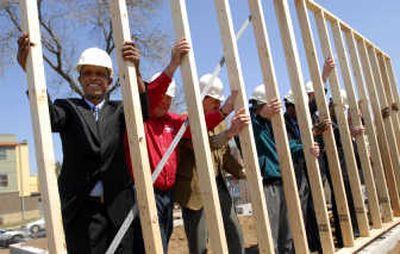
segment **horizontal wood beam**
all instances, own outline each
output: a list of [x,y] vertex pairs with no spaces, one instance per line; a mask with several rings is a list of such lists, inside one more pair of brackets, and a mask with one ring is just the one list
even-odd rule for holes
[[324,14],[327,20],[334,22],[339,22],[339,24],[344,31],[351,31],[353,32],[355,37],[361,39],[365,41],[370,45],[377,49],[381,52],[386,56],[389,56],[385,52],[375,45],[369,40],[363,36],[357,31],[354,29],[348,24],[326,9],[314,1],[312,0],[307,0],[307,7],[313,12],[322,11]]
[[349,248],[343,248],[337,251],[335,254],[350,254],[357,253],[370,244],[375,240],[383,235],[390,230],[399,225],[400,225],[400,218],[396,217],[393,221],[388,223],[384,223],[382,228],[380,229],[372,229],[370,232],[370,236],[368,237],[360,237],[355,240],[355,244],[353,247]]

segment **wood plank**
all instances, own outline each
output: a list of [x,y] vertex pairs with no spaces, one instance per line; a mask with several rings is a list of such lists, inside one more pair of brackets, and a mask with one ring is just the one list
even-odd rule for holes
[[[203,169],[197,171],[201,188],[202,198],[204,202],[204,206],[209,237],[213,253],[228,253],[224,229],[221,214],[220,204],[215,180],[215,176],[211,154],[204,117],[198,81],[198,78],[193,50],[191,51],[182,59],[181,68],[181,72],[184,85],[185,97],[188,105],[189,120],[191,129],[196,131],[192,133],[192,137],[195,154],[195,162],[198,168]],[[188,18],[186,8],[185,0],[170,0],[170,4],[172,12],[176,38],[186,38],[192,45]]]
[[135,67],[131,62],[124,61],[121,50],[124,42],[132,40],[129,25],[128,13],[125,0],[110,1],[110,8],[112,19],[113,34],[115,43],[117,59],[119,68],[119,75],[123,97],[124,111],[130,151],[130,155],[136,180],[135,185],[137,193],[137,199],[146,253],[163,253],[163,249],[162,244],[152,181],[149,162],[140,101]]
[[[257,221],[256,225],[259,243],[259,248],[261,253],[273,253],[274,249],[273,240],[268,217],[268,212],[264,194],[261,173],[258,162],[257,153],[252,126],[250,124],[239,133],[241,149],[243,154],[243,159],[246,170],[247,180],[249,184],[250,194],[254,214]],[[235,109],[246,108],[247,114],[249,114],[247,105],[247,101],[237,45],[233,28],[231,12],[228,0],[216,0],[214,1],[217,14],[226,63],[231,89],[231,91],[236,90],[239,92],[235,103]]]
[[[362,127],[362,122],[360,117],[358,105],[350,75],[349,64],[346,57],[342,35],[337,22],[332,30],[333,30],[335,43],[339,58],[340,65],[349,104],[349,111],[352,121],[354,127]],[[378,228],[382,226],[381,216],[380,216],[378,200],[374,178],[372,171],[372,167],[369,159],[367,147],[365,140],[364,135],[360,135],[356,137],[358,152],[360,157],[362,170],[363,170],[367,186],[369,200],[369,204],[373,227]],[[354,149],[351,138],[348,121],[344,111],[344,106],[340,96],[340,88],[338,74],[338,70],[335,68],[329,76],[329,80],[331,85],[333,97],[333,103],[336,105],[335,110],[336,116],[338,116],[338,111],[341,116],[338,120],[340,127],[340,134],[342,145],[346,142],[351,142],[347,146],[347,148],[343,146],[345,155],[349,153],[353,155],[349,160],[355,160],[351,163],[356,163],[354,155]],[[329,34],[325,18],[323,12],[314,12],[315,16],[319,35],[323,53],[325,58],[334,56],[331,48]],[[349,173],[358,175],[357,164],[355,164],[355,171]],[[359,203],[358,206],[365,205]],[[360,210],[356,206],[356,211]],[[346,161],[348,160],[346,156],[345,157]]]
[[366,41],[371,45],[380,50],[385,56],[389,56],[381,50],[369,40],[363,36],[357,31],[351,27],[348,23],[345,22],[328,10],[317,3],[313,0],[307,0],[307,7],[313,12],[317,12],[322,11],[324,14],[326,19],[332,22],[339,22],[340,26],[341,26],[343,31],[349,32],[349,31],[353,32],[355,37],[362,39]]
[[[395,101],[396,103],[395,107],[400,108],[400,97],[398,89],[398,85],[394,72],[391,60],[388,56],[385,56],[385,62],[389,73],[389,77],[391,82],[392,87],[392,91],[394,92]],[[397,114],[399,115],[400,118],[400,110],[397,110]],[[381,53],[383,54],[382,51]]]
[[[390,193],[397,187],[397,197],[399,193],[398,190],[398,186],[399,182],[395,172],[395,168],[392,161],[391,155],[389,151],[389,145],[388,140],[386,135],[386,131],[383,122],[383,118],[381,114],[380,105],[376,92],[372,69],[371,68],[369,58],[366,47],[365,42],[361,40],[357,40],[358,51],[362,65],[364,77],[366,83],[369,96],[369,99],[371,103],[374,114],[374,120],[379,146],[381,153],[382,160],[384,167],[386,175],[386,179],[388,184]],[[368,110],[367,106],[362,104],[362,110],[365,106],[364,112]],[[395,206],[392,206],[394,212],[397,217],[398,215],[395,210]],[[391,198],[395,198],[394,197],[391,193]],[[371,138],[370,142],[374,141]]]
[[[380,105],[380,110],[383,117],[384,126],[385,128],[392,160],[394,170],[398,185],[400,182],[400,161],[399,150],[397,146],[396,138],[395,134],[389,106],[383,86],[382,81],[382,76],[379,69],[375,49],[370,47],[370,48],[366,47],[369,54],[369,58],[374,76],[373,74],[375,84],[375,88],[377,92],[378,98]],[[384,116],[386,109],[389,114],[386,116]]]
[[336,254],[348,254],[357,253],[360,251],[375,240],[380,237],[384,234],[400,224],[400,218],[395,218],[394,221],[388,223],[384,223],[382,228],[378,229],[372,229],[369,237],[361,237],[357,239],[356,239],[354,247],[348,248],[343,248],[337,251]]
[[393,106],[396,102],[395,103],[394,91],[392,91],[392,87],[391,82],[388,71],[386,67],[386,64],[384,60],[384,56],[376,51],[378,62],[380,73],[381,71],[382,81],[384,87],[381,88],[385,90],[386,98],[388,103],[388,107],[390,111],[390,116],[392,119],[395,137],[396,137],[397,144],[397,148],[400,149],[400,121],[399,114],[397,114],[397,111],[393,110]]
[[[398,84],[395,76],[393,70],[393,68],[390,57],[384,56],[384,60],[386,68],[387,69],[391,87],[393,93],[394,101],[391,107],[394,112],[393,112],[396,116],[397,114],[397,120],[398,124],[400,125],[400,98],[398,88]],[[385,54],[381,52],[382,56],[383,55]]]
[[[279,159],[280,164],[286,203],[290,225],[290,228],[294,242],[296,253],[309,253],[309,249],[306,235],[296,179],[294,174],[295,170],[293,164],[287,133],[286,127],[282,112],[271,119]],[[269,100],[280,97],[273,61],[270,44],[261,1],[248,0],[249,4],[255,37],[257,45],[259,59],[263,76],[263,81],[265,85],[267,100]]]
[[[350,103],[350,115],[355,126],[362,127],[362,120],[361,120],[357,102],[353,88],[353,84],[345,49],[341,28],[338,22],[332,22],[331,24],[336,48],[339,58],[340,65],[348,99]],[[367,186],[369,211],[370,213],[373,227],[378,228],[382,227],[382,223],[378,201],[377,193],[371,166],[365,141],[364,135],[357,136],[357,147],[359,150],[360,159],[365,181]],[[358,211],[357,204],[356,206],[356,211]],[[351,152],[352,151],[348,151],[344,153]],[[365,204],[358,204],[361,205]]]
[[[396,80],[396,78],[394,74],[393,69],[391,62],[391,60],[389,57],[383,56],[384,58],[384,63],[386,67],[388,74],[392,91],[393,93],[393,97],[394,101],[391,107],[393,111],[393,115],[394,113],[396,115],[398,120],[397,121],[400,126],[400,98],[398,88],[398,84]],[[381,54],[383,55],[382,51]],[[400,150],[400,147],[398,147],[399,148]]]
[[29,98],[33,127],[35,146],[37,165],[40,182],[40,190],[43,201],[44,215],[46,223],[46,229],[48,241],[48,248],[49,252],[58,254],[65,253],[66,249],[63,228],[59,195],[55,167],[54,148],[52,138],[46,81],[44,69],[39,19],[38,14],[37,1],[25,0],[20,0],[21,19],[24,32],[29,33],[30,42],[34,44],[31,48],[27,60],[26,70],[28,82]]
[[[392,221],[393,217],[392,207],[396,214],[399,214],[400,210],[400,202],[397,190],[397,185],[392,171],[392,176],[390,176],[389,170],[387,174],[388,180],[385,179],[384,167],[382,162],[381,153],[378,143],[371,113],[368,109],[367,100],[367,94],[365,90],[364,81],[362,75],[360,62],[356,47],[354,36],[352,32],[345,32],[345,35],[352,65],[353,74],[356,82],[355,83],[358,90],[358,94],[362,105],[364,105],[361,109],[361,113],[363,117],[365,124],[367,137],[369,138],[369,145],[370,149],[367,153],[370,157],[372,164],[372,168],[374,171],[374,175],[379,198],[379,202],[382,207],[382,217],[384,222]],[[360,157],[362,164],[364,159],[366,158]],[[357,144],[360,150],[360,146],[357,141]]]
[[[339,106],[335,107],[336,115],[340,129],[340,136],[345,157],[346,168],[347,168],[356,214],[360,234],[364,236],[368,235],[368,221],[362,195],[360,179],[359,179],[357,166],[354,155],[354,149],[352,144],[347,120],[342,103],[338,84],[331,85],[334,102]],[[344,186],[342,172],[335,139],[332,126],[328,130],[323,133],[324,142],[329,165],[329,170],[331,175],[334,194],[339,215],[339,222],[341,227],[343,242],[345,246],[352,246],[354,240],[346,192]],[[324,85],[322,81],[320,69],[318,63],[317,54],[307,11],[305,0],[295,0],[296,8],[300,25],[309,68],[315,92],[319,115],[322,122],[325,118],[331,120],[325,97]]]
[[293,27],[289,11],[287,0],[275,0],[274,2],[276,15],[277,17],[286,59],[286,66],[288,70],[291,86],[295,101],[297,118],[301,132],[301,138],[304,145],[304,151],[309,178],[319,231],[322,249],[324,253],[334,253],[334,247],[330,223],[328,217],[324,193],[322,185],[318,159],[311,154],[310,149],[314,142],[312,131],[312,126],[307,97],[304,87],[304,81],[302,72],[294,34]]

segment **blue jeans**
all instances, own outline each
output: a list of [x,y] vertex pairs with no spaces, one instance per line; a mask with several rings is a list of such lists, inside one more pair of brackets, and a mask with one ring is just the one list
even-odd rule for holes
[[[164,253],[168,253],[168,243],[172,233],[173,227],[173,199],[174,193],[173,189],[164,191],[162,190],[154,189],[157,212],[159,223],[161,236],[163,247]],[[145,253],[144,242],[139,216],[136,216],[133,222],[134,236],[134,247],[135,253]]]

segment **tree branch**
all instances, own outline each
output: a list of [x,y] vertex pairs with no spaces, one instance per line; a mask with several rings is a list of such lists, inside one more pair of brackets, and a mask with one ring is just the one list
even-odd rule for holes
[[10,6],[6,6],[4,9],[9,17],[14,26],[21,32],[23,32],[22,29],[22,28],[19,21],[17,17],[13,11],[12,11]]
[[61,70],[59,70],[59,67],[54,64],[45,54],[43,57],[46,63],[53,69],[65,80],[69,83],[71,89],[82,96],[83,94],[80,88],[80,87],[74,79],[67,73]]
[[[38,0],[39,20],[42,32],[43,58],[50,68],[60,80],[68,82],[71,89],[79,94],[82,94],[78,81],[74,81],[73,74],[73,66],[68,63],[69,57],[75,57],[73,46],[64,43],[74,36],[77,28],[87,30],[92,26],[101,38],[101,44],[105,46],[105,50],[109,53],[116,49],[113,37],[111,19],[109,11],[109,4],[107,0],[85,1],[86,0],[57,1],[49,5],[47,0]],[[152,62],[151,67],[159,64],[163,59],[165,51],[165,36],[163,32],[152,26],[153,22],[148,20],[149,15],[160,6],[161,0],[127,0],[130,15],[130,21],[135,23],[135,28],[132,38],[134,38],[142,52],[142,59]],[[1,59],[3,59],[3,52],[15,51],[15,41],[23,31],[18,14],[18,3],[14,1],[8,1],[6,5],[2,5],[0,9],[0,15],[5,18],[5,26],[1,25],[3,34],[0,38],[0,49]],[[67,29],[62,30],[66,23],[63,19],[71,19],[72,23],[78,27],[72,28],[69,24]],[[114,91],[120,86],[117,79],[110,90],[110,93]],[[6,62],[0,62],[0,66],[2,65]],[[91,36],[88,40],[92,40]],[[71,27],[72,31],[68,30]]]

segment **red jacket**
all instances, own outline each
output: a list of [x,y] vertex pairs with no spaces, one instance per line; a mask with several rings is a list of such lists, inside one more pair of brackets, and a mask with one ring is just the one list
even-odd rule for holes
[[[152,173],[153,172],[171,143],[183,123],[187,117],[173,113],[167,112],[164,116],[157,118],[151,117],[144,124],[149,160]],[[175,149],[168,160],[154,184],[155,188],[163,190],[171,189],[175,183],[178,156],[177,149]],[[171,81],[171,79],[163,72],[160,76],[149,84],[147,90],[148,88],[149,109],[156,107],[166,92]],[[223,119],[223,116],[218,112],[206,113],[206,119],[207,129],[210,130],[217,126]],[[128,166],[132,169],[132,165],[129,153],[127,134],[125,132],[124,142],[125,152]],[[184,135],[185,138],[190,138],[190,131],[188,127]],[[132,174],[133,177],[133,170],[131,170]]]

